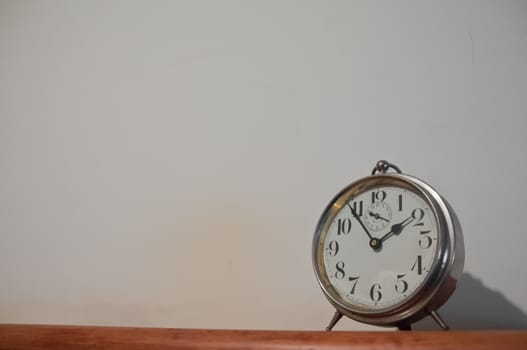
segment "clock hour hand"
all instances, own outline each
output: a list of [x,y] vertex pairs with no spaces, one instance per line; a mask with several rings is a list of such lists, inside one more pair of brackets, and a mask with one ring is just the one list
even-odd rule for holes
[[349,203],[350,202],[346,202],[347,205],[350,209],[353,216],[359,223],[367,235],[370,240],[369,243],[370,247],[374,249],[375,250],[379,249],[382,243],[378,238],[374,238],[370,233],[367,228],[362,221],[353,208]]
[[391,230],[380,239],[381,242],[383,242],[395,234],[396,235],[400,234],[405,226],[407,226],[412,220],[413,222],[413,218],[412,215],[401,222],[397,224],[392,225]]

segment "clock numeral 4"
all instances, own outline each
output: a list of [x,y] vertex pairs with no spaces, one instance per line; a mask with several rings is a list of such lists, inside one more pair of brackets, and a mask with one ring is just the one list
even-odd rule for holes
[[411,271],[417,270],[417,274],[420,275],[422,275],[423,270],[422,261],[422,256],[420,255],[418,255],[416,260],[411,268]]

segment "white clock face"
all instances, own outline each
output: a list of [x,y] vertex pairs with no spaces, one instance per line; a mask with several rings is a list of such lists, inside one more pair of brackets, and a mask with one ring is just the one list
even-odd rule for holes
[[429,273],[435,257],[438,243],[438,234],[435,217],[432,210],[420,196],[410,190],[393,186],[386,186],[369,189],[348,200],[331,222],[323,243],[323,256],[324,266],[329,281],[341,300],[353,306],[373,310],[380,310],[401,304],[417,291]]

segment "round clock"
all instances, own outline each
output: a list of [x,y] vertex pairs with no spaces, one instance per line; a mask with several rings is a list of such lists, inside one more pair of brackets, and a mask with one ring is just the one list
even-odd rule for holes
[[355,181],[338,193],[325,209],[317,225],[313,242],[313,261],[315,273],[321,288],[336,312],[327,329],[331,330],[343,315],[360,322],[382,326],[396,326],[403,330],[410,329],[413,322],[429,315],[444,329],[449,329],[436,311],[451,295],[462,272],[464,261],[464,250],[461,226],[453,210],[444,198],[430,186],[418,178],[401,173],[398,167],[385,161],[378,161],[371,175]]

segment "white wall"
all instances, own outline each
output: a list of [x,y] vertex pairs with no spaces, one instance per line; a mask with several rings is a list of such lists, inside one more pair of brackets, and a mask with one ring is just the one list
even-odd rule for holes
[[[527,139],[527,2],[518,1],[356,2],[326,1],[179,1],[175,2],[91,1],[0,1],[0,322],[49,323],[224,328],[323,329],[333,312],[315,281],[311,265],[311,238],[321,211],[334,194],[350,181],[368,174],[377,159],[385,158],[435,186],[455,207],[465,230],[466,269],[473,282],[519,312],[517,327],[523,327],[527,303],[527,275],[525,268],[527,193]],[[458,315],[471,315],[494,301],[483,300],[472,309],[457,309]],[[366,328],[346,320],[339,329]],[[497,315],[478,315],[483,324]],[[478,300],[478,292],[465,291],[471,300]]]

